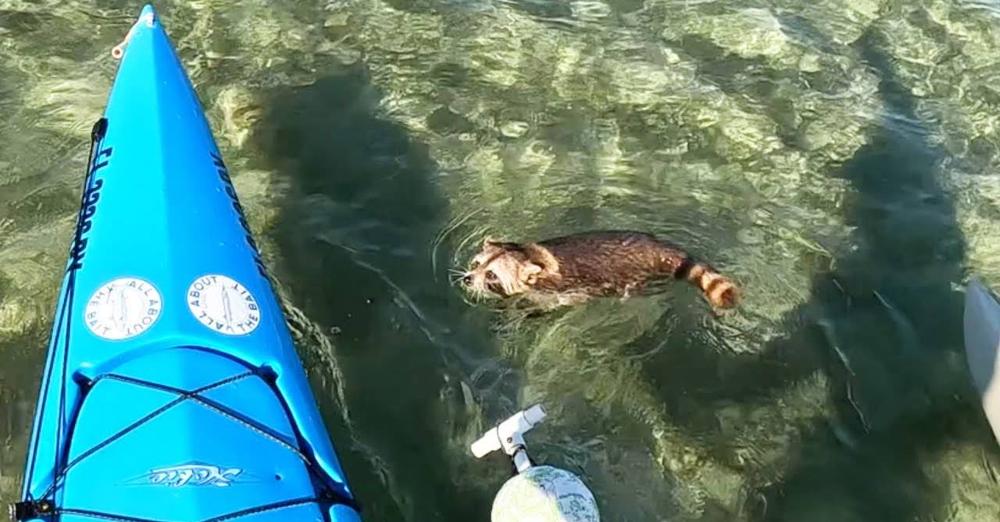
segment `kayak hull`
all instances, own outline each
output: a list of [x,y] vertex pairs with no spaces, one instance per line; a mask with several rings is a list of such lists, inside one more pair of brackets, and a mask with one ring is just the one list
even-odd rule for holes
[[29,451],[21,508],[24,519],[40,519],[54,511],[63,520],[93,520],[109,515],[125,520],[337,520],[359,520],[354,500],[324,426],[268,276],[197,96],[155,12],[147,5],[130,34],[102,121],[95,128],[92,158],[82,193],[81,209],[56,312]]

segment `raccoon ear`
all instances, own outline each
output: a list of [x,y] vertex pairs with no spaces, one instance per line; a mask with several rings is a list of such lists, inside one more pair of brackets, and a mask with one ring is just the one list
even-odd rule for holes
[[504,247],[510,243],[499,240],[492,236],[488,236],[483,239],[482,248],[491,247]]
[[491,237],[488,237],[484,239],[482,248],[499,248],[506,251],[519,251],[523,248],[520,244],[513,242],[498,240]]
[[559,263],[552,253],[546,248],[540,245],[533,243],[529,243],[522,248],[529,261],[529,266],[537,267],[539,272],[554,273],[558,272],[559,268]]
[[525,263],[521,272],[524,279],[527,284],[532,285],[537,281],[538,275],[544,271],[544,267],[534,262],[529,260],[529,262]]

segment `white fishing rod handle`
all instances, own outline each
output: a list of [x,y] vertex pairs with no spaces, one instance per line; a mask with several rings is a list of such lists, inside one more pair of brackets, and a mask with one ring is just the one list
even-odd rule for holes
[[535,405],[525,410],[519,411],[488,431],[471,445],[471,450],[476,458],[481,458],[494,451],[502,449],[509,455],[513,455],[524,443],[523,434],[531,429],[545,418],[546,414],[541,405]]

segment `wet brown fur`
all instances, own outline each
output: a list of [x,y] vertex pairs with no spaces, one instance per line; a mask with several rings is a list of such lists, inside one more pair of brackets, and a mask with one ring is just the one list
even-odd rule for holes
[[723,308],[734,307],[740,294],[736,285],[710,265],[694,259],[681,249],[646,233],[623,231],[607,231],[575,234],[532,243],[517,243],[486,240],[465,276],[464,282],[474,293],[507,297],[519,295],[540,303],[555,304],[572,304],[592,297],[629,296],[639,293],[658,280],[683,279],[698,287],[713,306]]

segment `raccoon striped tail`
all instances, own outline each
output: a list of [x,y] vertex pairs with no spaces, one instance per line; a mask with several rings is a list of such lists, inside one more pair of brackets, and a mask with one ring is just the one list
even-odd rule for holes
[[736,305],[739,298],[739,289],[733,281],[721,274],[710,265],[698,262],[688,262],[678,270],[677,276],[686,279],[701,290],[706,298],[713,307],[722,308],[730,308]]

